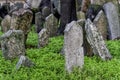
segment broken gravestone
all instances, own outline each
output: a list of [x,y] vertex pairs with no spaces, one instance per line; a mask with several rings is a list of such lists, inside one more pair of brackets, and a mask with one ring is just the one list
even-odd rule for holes
[[112,58],[109,52],[109,51],[106,46],[102,36],[100,32],[99,32],[94,24],[88,19],[87,19],[85,23],[85,27],[86,35],[87,39],[93,50],[94,54],[96,54],[100,56],[103,60],[108,60]]
[[2,35],[0,39],[1,39],[1,45],[3,56],[5,59],[11,59],[19,57],[20,55],[24,55],[25,53],[24,37],[23,31],[19,30],[9,30],[9,31]]
[[4,33],[8,31],[10,28],[11,20],[11,16],[7,15],[6,15],[2,21],[1,24],[1,29],[3,33],[4,31]]
[[44,17],[41,12],[37,12],[36,14],[35,12],[35,24],[36,32],[39,33],[43,27],[45,21]]
[[55,36],[57,32],[58,26],[58,21],[56,17],[52,14],[51,14],[46,18],[44,28],[46,28],[48,32],[49,37]]
[[82,68],[82,67],[84,63],[84,58],[83,45],[82,47],[83,43],[83,32],[82,27],[75,21],[70,22],[72,23],[67,24],[64,32],[64,49],[65,57],[66,65],[65,63],[66,69],[69,73],[70,73],[74,67],[78,67]]
[[95,25],[99,31],[100,33],[101,31],[101,35],[102,35],[104,40],[108,39],[107,38],[107,20],[105,15],[103,11],[101,10],[97,15],[94,20],[93,23],[94,25],[95,23]]
[[13,12],[12,14],[11,21],[11,25],[10,29],[21,30],[22,30],[25,36],[25,41],[23,42],[26,42],[27,38],[27,36],[31,28],[31,24],[33,16],[32,12],[28,9],[20,9],[18,10]]
[[44,28],[39,32],[38,37],[38,48],[39,48],[43,47],[47,45],[49,40],[49,37],[47,29]]
[[113,40],[120,37],[120,29],[119,16],[117,15],[119,15],[114,4],[110,2],[109,2],[105,4],[104,5],[103,7],[107,18],[108,24],[108,32],[109,36],[108,34],[109,38],[109,39]]

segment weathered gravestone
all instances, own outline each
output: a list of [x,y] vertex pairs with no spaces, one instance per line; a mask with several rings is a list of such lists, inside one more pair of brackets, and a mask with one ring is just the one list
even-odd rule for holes
[[54,4],[55,10],[57,10],[60,15],[61,10],[60,12],[60,0],[51,0],[51,3]]
[[39,6],[42,0],[31,0],[33,1],[29,0],[28,1],[32,2],[31,5],[31,7],[37,9]]
[[32,12],[30,10],[26,9],[19,9],[18,11],[14,11],[12,14],[11,21],[11,27],[9,28],[17,30],[22,30],[24,32],[25,38],[25,43],[27,39],[27,36],[31,28],[31,24],[33,16]]
[[33,67],[35,64],[27,57],[23,55],[21,55],[19,59],[19,60],[16,65],[16,69],[18,70],[22,65],[28,67]]
[[46,18],[44,28],[46,28],[50,37],[55,36],[57,32],[58,26],[58,21],[56,17],[52,14],[51,14]]
[[105,6],[103,7],[107,18],[108,23],[108,27],[109,39],[113,39],[112,40],[120,37],[120,26],[118,13],[116,9],[116,8],[113,3],[109,2],[103,5]]
[[20,55],[24,55],[25,53],[24,37],[23,31],[19,30],[9,30],[9,31],[2,35],[0,39],[1,39],[1,45],[3,56],[5,59],[11,59],[19,57]]
[[35,15],[35,24],[36,32],[39,33],[43,27],[44,25],[45,20],[44,17],[41,12],[37,12]]
[[6,15],[4,19],[2,20],[1,24],[1,28],[2,32],[6,32],[10,29],[11,21],[11,16],[7,15]]
[[106,2],[108,1],[104,0],[91,0],[91,4],[102,5]]
[[23,3],[18,2],[14,4],[16,5],[14,6],[17,6],[19,8],[23,8]]
[[80,26],[82,26],[83,32],[83,43],[84,51],[85,55],[89,56],[93,56],[93,52],[91,47],[87,40],[86,36],[85,27],[85,19],[80,19],[77,21]]
[[85,19],[85,13],[81,12],[83,11],[78,11],[77,13],[77,17],[78,21],[80,19]]
[[44,47],[48,44],[49,38],[49,37],[47,29],[44,28],[39,32],[38,37],[38,46],[39,48]]
[[49,7],[45,6],[42,10],[42,14],[44,17],[44,18],[50,15],[51,11],[51,9]]
[[107,20],[105,15],[103,11],[101,10],[97,15],[94,20],[93,23],[94,25],[95,23],[95,25],[99,31],[100,33],[101,31],[101,35],[102,35],[104,40],[108,39],[107,38],[107,34],[108,36],[107,32],[107,28],[108,24],[107,26]]
[[65,63],[66,69],[69,73],[70,73],[74,67],[78,67],[82,68],[82,67],[84,63],[84,58],[83,45],[82,47],[83,43],[83,32],[82,27],[75,21],[70,22],[72,23],[67,24],[64,32],[64,49],[65,57],[66,65]]
[[112,58],[109,52],[109,51],[106,46],[102,36],[100,32],[99,32],[94,24],[88,19],[87,19],[85,23],[86,36],[88,41],[92,48],[94,53],[95,54],[99,55],[103,60],[108,60]]

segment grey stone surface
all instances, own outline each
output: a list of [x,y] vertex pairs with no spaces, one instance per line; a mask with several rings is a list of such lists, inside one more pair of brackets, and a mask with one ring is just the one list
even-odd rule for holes
[[109,39],[113,39],[112,40],[117,38],[120,37],[120,26],[118,14],[117,10],[114,4],[110,2],[107,3],[103,5],[105,6],[103,7],[107,18],[108,24],[108,25]]
[[24,37],[23,31],[19,30],[10,30],[4,34],[0,37],[1,43],[2,53],[4,58],[7,59],[11,59],[19,57],[20,55],[24,55],[25,53]]
[[20,69],[20,68],[22,65],[27,67],[31,67],[35,65],[29,58],[23,55],[21,55],[18,62],[17,61],[16,68],[17,70]]
[[94,20],[93,23],[94,25],[95,23],[95,25],[99,31],[100,33],[101,31],[101,35],[102,35],[104,40],[108,39],[107,38],[107,34],[108,36],[107,32],[107,28],[108,24],[107,26],[107,20],[105,15],[103,11],[101,10],[97,15]]
[[48,44],[49,38],[48,32],[47,29],[44,28],[39,32],[38,37],[38,48],[44,47]]
[[45,17],[49,16],[51,13],[51,9],[49,7],[45,6],[42,10],[42,15]]
[[32,0],[31,6],[32,8],[36,8],[36,10],[39,6],[42,0]]
[[20,9],[18,10],[13,12],[12,15],[11,20],[11,24],[10,28],[16,30],[22,30],[24,33],[25,37],[25,41],[26,43],[27,36],[31,28],[31,24],[33,16],[32,12],[28,9]]
[[111,56],[109,51],[106,46],[102,36],[101,34],[93,23],[88,19],[87,20],[85,24],[86,35],[87,39],[93,50],[94,54],[96,54],[100,56],[102,60],[108,60],[112,58],[112,56]]
[[7,15],[6,15],[4,19],[2,20],[1,24],[1,28],[2,32],[6,32],[10,29],[11,21],[11,16]]
[[81,11],[78,11],[77,13],[77,17],[78,21],[80,19],[85,19],[85,13]]
[[56,17],[52,14],[51,14],[46,18],[44,28],[46,28],[50,37],[55,36],[57,32],[58,26],[58,21]]
[[60,15],[61,10],[60,12],[60,0],[51,0],[51,1],[54,5]]
[[35,27],[38,34],[39,32],[42,28],[43,28],[45,20],[44,17],[41,12],[37,12],[35,15]]
[[75,21],[70,22],[72,23],[67,24],[64,32],[64,48],[65,58],[65,62],[66,70],[70,73],[74,67],[78,67],[82,68],[82,67],[84,63],[84,58],[83,45],[82,47],[83,43],[83,32],[82,27]]

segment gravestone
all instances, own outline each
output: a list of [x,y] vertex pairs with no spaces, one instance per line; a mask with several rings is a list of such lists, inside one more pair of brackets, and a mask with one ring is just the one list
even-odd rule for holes
[[49,7],[45,6],[42,10],[42,14],[44,17],[44,18],[50,15],[51,11],[51,9]]
[[58,21],[56,17],[52,14],[51,14],[47,17],[46,18],[44,28],[46,28],[48,32],[48,35],[51,37],[56,35],[58,27]]
[[80,19],[85,19],[85,13],[81,11],[78,11],[77,13],[77,17],[78,21]]
[[47,29],[44,28],[39,32],[38,37],[38,48],[44,47],[48,44],[49,38],[48,32]]
[[1,43],[2,53],[4,58],[7,59],[11,59],[9,60],[19,57],[20,55],[24,55],[25,53],[24,37],[23,31],[19,30],[10,30],[4,34],[0,37]]
[[93,23],[88,19],[87,19],[85,23],[85,27],[86,35],[88,41],[93,50],[94,54],[96,54],[100,56],[102,58],[100,59],[107,60],[108,60],[112,58],[109,52],[109,51],[106,46],[102,36],[101,34]]
[[23,3],[18,2],[14,4],[16,5],[14,6],[17,6],[19,8],[23,8]]
[[44,25],[45,20],[44,17],[41,12],[37,12],[36,14],[35,12],[35,24],[36,32],[39,33],[43,27]]
[[112,40],[120,37],[120,29],[119,16],[117,15],[119,15],[114,4],[110,2],[107,3],[103,5],[105,6],[103,6],[107,19],[108,23],[108,27],[109,39],[111,39]]
[[70,22],[72,23],[67,24],[64,32],[64,48],[65,58],[65,62],[66,70],[70,73],[74,67],[78,67],[82,68],[82,67],[84,63],[84,58],[83,45],[82,47],[83,43],[83,32],[82,27],[75,21]]
[[54,5],[55,8],[58,12],[60,15],[60,0],[51,0],[51,1]]
[[103,11],[101,10],[97,15],[94,20],[93,23],[94,25],[95,23],[95,25],[99,31],[100,33],[101,31],[101,35],[102,35],[104,40],[108,39],[107,38],[107,28],[108,24],[107,26],[107,20],[105,15]]
[[20,68],[22,65],[26,67],[33,67],[35,64],[27,57],[23,55],[21,55],[18,62],[17,61],[16,68],[17,70],[20,69]]
[[39,6],[42,0],[32,0],[31,6],[33,9],[37,9]]
[[3,33],[4,31],[4,33],[8,31],[10,29],[11,21],[11,16],[7,15],[6,15],[4,19],[2,20],[1,25],[1,29]]
[[86,36],[85,25],[85,19],[80,19],[77,21],[80,26],[82,27],[83,31],[83,43],[84,51],[85,55],[89,56],[93,56],[94,55],[91,47],[87,40]]
[[11,21],[11,27],[9,28],[17,30],[22,30],[24,32],[25,38],[25,43],[27,39],[27,36],[31,28],[31,24],[33,16],[32,12],[28,9],[21,9],[23,8],[19,9],[18,11],[14,11],[12,14]]

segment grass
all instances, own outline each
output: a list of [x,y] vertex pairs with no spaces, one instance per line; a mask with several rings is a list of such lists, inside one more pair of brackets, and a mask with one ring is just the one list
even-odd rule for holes
[[59,36],[55,37],[49,39],[49,43],[46,47],[38,49],[37,46],[37,34],[33,31],[32,30],[29,34],[27,42],[27,46],[31,46],[26,49],[26,54],[35,64],[35,66],[30,68],[22,66],[19,70],[16,70],[15,66],[18,60],[19,59],[11,60],[13,61],[6,60],[2,57],[2,53],[0,49],[0,80],[120,80],[120,42],[119,40],[113,41],[106,41],[108,48],[113,57],[113,59],[109,61],[103,61],[98,57],[97,56],[91,57],[87,57],[85,56],[84,66],[83,69],[74,68],[73,72],[70,74],[68,74],[65,70],[65,66],[64,55],[59,54],[62,48],[63,44],[63,36]]

